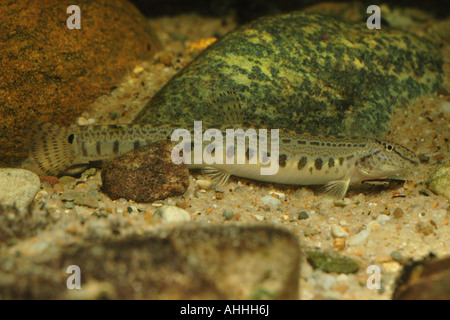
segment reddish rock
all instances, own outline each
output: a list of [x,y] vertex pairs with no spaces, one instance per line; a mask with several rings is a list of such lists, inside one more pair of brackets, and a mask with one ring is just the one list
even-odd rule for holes
[[106,165],[102,170],[101,174],[103,185],[102,190],[112,199],[124,198],[138,202],[151,202],[164,199],[171,196],[175,196],[183,194],[189,185],[189,173],[186,165],[175,165],[171,159],[171,146],[168,142],[162,141],[138,149],[125,155],[120,157]]
[[127,71],[132,69],[138,59],[150,59],[157,49],[158,44],[156,39],[151,33],[145,18],[134,6],[125,0],[109,1],[94,1],[82,0],[75,2],[81,8],[81,30],[66,28],[66,21],[71,14],[65,13],[71,2],[56,0],[40,1],[20,0],[8,1],[2,5],[0,12],[1,29],[0,36],[0,120],[0,144],[1,148],[0,165],[13,165],[26,158],[25,128],[30,121],[38,120],[68,125],[91,103],[99,96],[110,91]]

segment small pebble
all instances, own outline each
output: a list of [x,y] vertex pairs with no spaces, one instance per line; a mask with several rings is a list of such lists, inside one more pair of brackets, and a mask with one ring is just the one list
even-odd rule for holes
[[393,261],[391,262],[387,262],[382,264],[384,272],[396,272],[400,270],[401,269],[401,265],[397,262]]
[[308,213],[304,211],[301,211],[298,215],[298,220],[302,220],[310,218],[309,217]]
[[392,218],[389,216],[385,215],[381,214],[383,215],[378,216],[376,220],[379,224],[380,223],[384,224],[385,222],[390,220]]
[[60,198],[64,201],[72,201],[76,204],[82,206],[87,206],[93,208],[98,208],[98,199],[94,196],[91,194],[83,192],[75,191],[71,191],[64,193]]
[[[367,228],[368,231],[372,231],[376,232],[380,227],[380,223],[377,221],[372,221],[368,223]],[[380,216],[382,216],[381,214]]]
[[58,178],[55,176],[43,176],[45,177],[40,177],[40,181],[43,182],[48,182],[51,186],[55,185],[58,181]]
[[212,182],[208,180],[202,180],[200,179],[196,181],[196,184],[202,189],[206,190],[210,189],[210,188],[212,184]]
[[396,208],[393,213],[394,218],[398,218],[397,219],[402,217],[404,214],[402,209],[400,208]]
[[63,192],[64,190],[64,188],[62,184],[58,183],[53,186],[53,190],[56,192]]
[[266,205],[271,205],[275,207],[280,206],[281,202],[280,200],[272,196],[266,196],[261,199]]
[[346,205],[347,204],[343,201],[334,201],[334,206],[337,207],[345,207]]
[[391,254],[392,259],[400,263],[403,263],[403,259],[402,254],[398,251],[392,251]]
[[270,195],[278,199],[282,199],[281,200],[285,199],[285,195],[284,193],[276,192],[271,192]]
[[255,219],[259,221],[263,221],[264,220],[264,216],[260,215],[254,215]]
[[58,179],[58,183],[62,184],[63,185],[70,185],[74,183],[76,179],[72,177],[68,176],[64,176]]
[[333,237],[338,238],[345,238],[349,236],[350,232],[345,228],[341,226],[337,225],[333,225],[331,228],[331,232]]
[[307,237],[313,236],[317,234],[318,234],[322,233],[318,230],[314,228],[310,227],[306,227],[304,230],[304,236]]
[[350,237],[349,236],[348,244],[351,245],[356,245],[361,244],[366,241],[370,233],[370,231],[368,230],[363,230],[357,234]]
[[215,193],[217,201],[218,200],[220,200],[224,198],[225,196],[223,191],[216,190]]
[[416,231],[421,233],[426,236],[427,236],[433,233],[434,230],[432,225],[428,222],[424,222],[420,221],[416,224]]
[[188,222],[191,220],[189,213],[182,209],[178,207],[174,206],[168,206],[166,205],[161,207],[155,212],[155,216],[159,216],[160,217],[163,224],[177,223],[181,223]]
[[229,220],[233,219],[234,215],[234,213],[233,212],[224,210],[222,213],[222,215],[225,220]]
[[345,248],[346,240],[345,238],[334,238],[333,243],[333,248],[334,248],[338,250],[343,250]]
[[67,202],[64,204],[64,208],[69,209],[75,208],[73,207],[76,205],[72,202]]
[[88,120],[84,117],[79,117],[77,120],[78,125],[80,126],[84,126],[88,125]]

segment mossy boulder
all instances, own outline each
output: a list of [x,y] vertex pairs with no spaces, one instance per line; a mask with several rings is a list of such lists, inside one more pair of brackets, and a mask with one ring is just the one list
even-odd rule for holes
[[346,21],[320,14],[296,12],[290,14],[261,18],[235,30],[212,45],[167,83],[148,103],[136,118],[134,122],[159,123],[179,123],[191,127],[194,120],[202,120],[208,110],[207,101],[219,91],[233,90],[243,96],[243,106],[249,122],[275,128],[286,128],[312,133],[378,136],[387,130],[391,113],[395,108],[404,107],[416,97],[433,92],[438,88],[442,77],[442,63],[438,46],[434,42],[404,31],[387,29],[369,30],[365,24]]

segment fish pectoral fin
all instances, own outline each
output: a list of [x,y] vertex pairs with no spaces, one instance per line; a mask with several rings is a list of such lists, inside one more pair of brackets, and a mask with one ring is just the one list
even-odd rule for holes
[[231,174],[225,171],[212,167],[206,167],[202,169],[201,170],[202,174],[204,174],[208,176],[212,179],[215,186],[223,186],[229,179],[231,175]]
[[346,177],[346,178],[338,180],[333,180],[327,183],[323,188],[323,192],[339,199],[343,199],[345,196],[348,190],[350,183],[350,177]]

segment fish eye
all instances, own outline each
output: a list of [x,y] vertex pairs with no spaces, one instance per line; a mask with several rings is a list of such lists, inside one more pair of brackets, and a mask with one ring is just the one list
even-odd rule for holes
[[71,145],[73,142],[74,138],[74,134],[70,134],[68,137],[68,141]]

